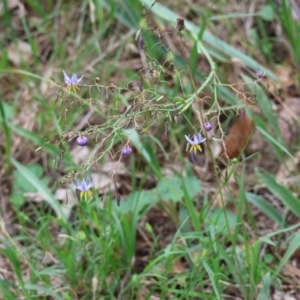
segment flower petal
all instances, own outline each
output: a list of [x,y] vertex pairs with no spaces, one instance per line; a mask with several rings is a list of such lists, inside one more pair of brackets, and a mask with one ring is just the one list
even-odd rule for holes
[[78,80],[77,78],[77,84],[79,84],[84,76],[83,74]]
[[190,139],[188,134],[188,136],[186,135],[185,135],[186,140],[191,144],[189,145],[193,145],[196,143]]
[[73,73],[71,79],[71,83],[73,86],[77,85],[78,82],[77,75]]
[[67,74],[66,74],[64,70],[63,69],[64,81],[66,85],[71,85],[71,80]]

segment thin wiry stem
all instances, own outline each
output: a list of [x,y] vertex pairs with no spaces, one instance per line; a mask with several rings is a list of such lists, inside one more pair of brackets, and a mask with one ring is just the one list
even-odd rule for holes
[[[196,100],[192,102],[192,108],[196,115],[202,129],[205,121],[203,100],[199,98],[198,94],[209,84],[210,80],[215,76],[216,66],[208,52],[206,50],[201,41],[198,41],[198,47],[206,57],[211,67],[211,70],[209,75],[202,85],[197,89],[193,76],[186,58],[182,36],[179,31],[181,52],[190,77],[191,82],[194,92]],[[206,139],[205,143],[208,151],[209,156],[212,161],[216,180],[221,200],[222,208],[224,211],[224,215],[226,224],[231,241],[233,241],[233,237],[230,228],[228,217],[226,213],[225,206],[225,202],[224,197],[222,191],[222,186],[218,176],[217,163],[214,158],[213,155],[209,139],[207,132],[203,130]],[[232,246],[232,252],[235,258],[239,272],[242,274],[240,264],[235,250]],[[241,280],[244,286],[243,279],[241,275]]]

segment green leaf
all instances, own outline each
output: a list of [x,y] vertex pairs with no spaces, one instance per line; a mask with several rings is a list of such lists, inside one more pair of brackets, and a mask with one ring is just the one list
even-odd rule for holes
[[199,180],[195,177],[189,177],[184,179],[184,184],[186,188],[189,198],[193,199],[200,191],[201,189],[201,181]]
[[263,276],[262,281],[262,282],[258,298],[256,298],[260,300],[267,299],[268,299],[270,294],[270,289],[273,283],[271,277],[270,272],[268,272]]
[[9,199],[10,203],[16,207],[18,207],[18,208],[24,205],[26,201],[26,200],[22,194],[15,193],[13,194],[9,197]]
[[183,197],[182,182],[181,178],[175,177],[175,176],[168,179],[162,178],[159,182],[157,186],[157,190],[162,200],[168,200],[176,202],[180,201]]
[[52,288],[49,288],[38,285],[31,284],[27,284],[24,286],[27,290],[31,290],[36,291],[43,294],[48,296],[52,296],[55,299],[60,300],[64,300],[63,298],[56,293],[54,292]]
[[298,199],[292,194],[290,190],[276,182],[275,178],[269,174],[267,173],[261,173],[256,170],[256,173],[260,181],[266,185],[266,186],[269,190],[271,192],[280,199],[285,206],[295,215],[300,219],[300,203]]
[[147,140],[145,140],[143,144],[138,133],[135,129],[124,129],[123,131],[125,134],[129,139],[132,144],[144,158],[148,163],[158,177],[161,177],[160,167],[155,154],[151,146]]
[[13,158],[11,158],[11,162],[24,178],[26,178],[31,185],[42,195],[45,200],[53,209],[56,213],[58,217],[65,221],[66,221],[66,217],[62,211],[60,204],[56,201],[51,193],[48,189],[44,182],[41,180],[32,172]]
[[[26,177],[24,177],[22,173],[18,170],[17,169],[14,173],[14,181],[13,183],[14,189],[18,190],[24,193],[25,192],[37,192],[37,190],[29,181]],[[30,165],[24,166],[29,172],[33,173],[39,178],[42,176],[43,172],[43,168],[42,166],[38,164],[33,164],[35,165]]]
[[[277,77],[274,73],[270,71],[253,59],[240,51],[235,47],[228,44],[220,39],[216,37],[207,30],[205,30],[202,36],[202,41],[207,44],[214,49],[218,49],[222,53],[228,55],[229,57],[241,60],[245,65],[255,71],[260,70],[264,71],[268,77],[278,81]],[[156,16],[174,26],[175,28],[176,19],[180,16],[169,9],[165,6],[161,5],[160,3],[156,3],[151,10]],[[185,24],[186,30],[190,31],[193,36],[197,38],[199,31],[199,26],[185,19]],[[149,8],[151,5],[151,0],[141,0],[139,1]],[[212,55],[211,48],[208,48],[208,52]]]
[[158,199],[156,189],[153,189],[149,191],[141,191],[143,192],[137,191],[133,192],[129,195],[127,199],[121,199],[121,204],[119,207],[115,201],[114,201],[112,205],[114,210],[122,214],[125,214],[132,211],[137,211],[138,213],[142,211],[147,207],[151,207],[157,203]]
[[225,211],[221,209],[215,209],[209,216],[207,220],[206,221],[207,225],[210,226],[214,225],[216,234],[217,233],[223,233],[228,234],[228,228],[226,220],[225,215],[226,214],[228,222],[229,228],[235,227],[237,223],[237,219],[236,217],[232,212],[227,210]]
[[264,214],[275,222],[281,225],[284,223],[284,220],[281,215],[271,204],[261,197],[257,195],[250,193],[246,193],[246,197],[249,202],[250,202],[264,213]]
[[284,255],[281,259],[279,264],[272,276],[273,279],[277,277],[277,276],[280,272],[284,266],[289,260],[295,252],[300,246],[300,231],[298,231],[293,237],[291,241],[287,250]]
[[8,123],[8,124],[11,129],[12,130],[19,135],[29,140],[35,144],[35,145],[39,146],[48,153],[54,156],[58,153],[58,148],[46,142],[46,141],[36,134],[32,132],[17,126],[11,123]]
[[267,21],[272,21],[274,19],[275,15],[275,13],[272,7],[273,6],[267,5],[265,6],[263,6],[260,11],[259,14],[261,18]]
[[256,126],[256,129],[264,135],[272,144],[276,146],[291,157],[293,159],[294,159],[293,155],[279,142],[268,132],[266,130],[259,126]]

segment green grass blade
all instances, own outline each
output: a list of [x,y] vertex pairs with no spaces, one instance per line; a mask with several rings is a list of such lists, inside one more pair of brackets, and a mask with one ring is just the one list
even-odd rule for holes
[[295,252],[296,250],[300,248],[300,231],[298,231],[293,237],[289,245],[289,246],[284,255],[280,261],[278,266],[272,276],[273,279],[277,277],[277,276],[280,272],[284,266],[289,260]]
[[298,199],[294,196],[290,190],[276,182],[274,177],[271,175],[267,173],[261,173],[257,171],[256,172],[256,173],[260,181],[265,184],[268,189],[276,196],[281,200],[284,205],[300,219],[300,203]]
[[56,293],[52,291],[52,289],[37,285],[32,284],[29,284],[25,285],[25,287],[27,290],[31,290],[39,292],[44,294],[45,295],[51,296],[58,300],[64,300],[64,298],[60,296]]
[[[267,69],[252,58],[241,52],[234,47],[226,43],[220,39],[216,37],[207,30],[205,30],[203,34],[203,42],[227,55],[232,58],[239,59],[248,67],[254,71],[261,70],[266,73],[268,77],[278,81],[277,77],[274,73]],[[174,28],[176,24],[176,19],[180,16],[172,11],[166,7],[156,2],[153,6],[151,10],[156,16],[168,23],[173,24]],[[187,30],[191,32],[194,37],[197,38],[200,29],[198,26],[187,20],[185,20],[185,26]],[[153,2],[152,0],[140,0],[146,7],[150,8]]]
[[43,196],[45,200],[53,209],[56,213],[59,218],[65,221],[66,221],[65,216],[62,211],[60,204],[55,200],[51,193],[41,180],[34,174],[13,158],[11,158],[11,162],[15,167],[31,184],[31,185],[35,187],[39,193]]
[[222,299],[218,289],[216,280],[215,279],[215,275],[209,265],[205,260],[202,260],[202,263],[208,275],[209,275],[210,281],[212,285],[214,291],[218,300],[220,300]]
[[[256,129],[266,137],[272,144],[280,149],[288,155],[293,159],[294,159],[293,155],[286,149],[286,147],[279,142],[268,132],[263,128],[260,126],[256,126]],[[281,158],[280,160],[282,161],[283,159]]]
[[249,202],[250,202],[255,206],[268,217],[274,221],[275,222],[281,225],[283,224],[284,220],[280,214],[271,204],[261,197],[257,195],[250,193],[246,193],[246,197]]

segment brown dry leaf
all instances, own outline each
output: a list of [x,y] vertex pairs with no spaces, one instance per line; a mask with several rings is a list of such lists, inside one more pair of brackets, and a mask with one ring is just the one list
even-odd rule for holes
[[180,274],[185,272],[185,264],[181,261],[180,260],[176,261],[174,264],[173,262],[172,268],[173,274]]
[[268,88],[269,92],[273,93],[277,93],[278,90],[281,89],[287,90],[289,86],[295,85],[295,81],[294,76],[291,75],[292,71],[292,70],[288,63],[287,63],[276,68],[275,72],[274,72],[277,77],[278,77],[279,81],[275,81],[268,79]]
[[295,282],[296,279],[299,283],[300,276],[300,272],[299,268],[290,263],[286,263],[284,266],[283,271],[284,274],[289,277],[292,277]]
[[249,118],[240,114],[237,118],[234,123],[231,127],[228,134],[227,138],[225,140],[223,147],[219,156],[222,159],[226,161],[228,158],[231,159],[239,157],[244,150],[252,135],[254,127],[253,121]]
[[274,300],[297,300],[297,298],[296,298],[288,293],[283,292],[278,290],[275,290],[275,291],[272,298]]

